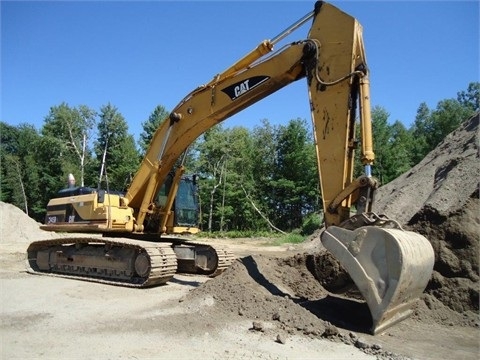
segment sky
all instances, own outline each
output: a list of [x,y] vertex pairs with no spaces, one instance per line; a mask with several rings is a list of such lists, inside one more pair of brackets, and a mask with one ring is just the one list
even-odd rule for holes
[[[1,18],[1,101],[0,120],[11,125],[32,124],[39,130],[51,108],[64,102],[73,107],[85,105],[97,111],[109,102],[123,115],[137,141],[143,124],[158,104],[171,111],[190,91],[209,81],[257,46],[263,40],[273,38],[313,9],[313,1],[13,1],[2,0],[0,4]],[[389,122],[400,120],[407,128],[413,123],[419,104],[424,102],[433,110],[441,100],[455,98],[458,92],[466,90],[469,83],[479,81],[479,1],[329,1],[358,20],[362,26],[370,77],[372,106],[381,106],[390,114]],[[224,127],[243,126],[252,129],[266,119],[273,125],[286,125],[291,119],[302,118],[310,121],[306,80],[301,80],[273,94],[224,122]],[[278,50],[285,44],[306,38],[310,22],[275,46]]]

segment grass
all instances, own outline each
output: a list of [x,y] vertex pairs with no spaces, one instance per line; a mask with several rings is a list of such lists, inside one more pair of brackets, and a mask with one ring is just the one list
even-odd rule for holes
[[305,237],[297,233],[289,233],[287,234],[282,236],[276,239],[272,244],[273,245],[277,245],[279,246],[285,244],[297,244],[302,243],[305,239]]
[[204,231],[206,232],[201,232],[197,234],[198,237],[217,238],[228,238],[232,239],[239,238],[276,238],[282,236],[281,234],[267,231],[238,231],[233,231],[211,232]]
[[201,232],[195,236],[202,238],[227,238],[231,239],[248,238],[262,238],[269,239],[266,244],[273,246],[279,246],[285,244],[295,244],[302,243],[306,238],[297,232],[293,232],[285,234],[276,233],[267,231],[228,231],[226,232]]

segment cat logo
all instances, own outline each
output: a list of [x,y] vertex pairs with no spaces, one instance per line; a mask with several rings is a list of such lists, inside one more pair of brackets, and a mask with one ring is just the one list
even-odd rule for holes
[[249,90],[250,90],[249,83],[250,79],[248,79],[238,85],[234,87],[235,97],[241,96],[239,95],[243,94]]
[[234,100],[241,96],[260,85],[271,78],[268,76],[254,76],[231,85],[228,87],[221,90],[226,94],[233,100]]

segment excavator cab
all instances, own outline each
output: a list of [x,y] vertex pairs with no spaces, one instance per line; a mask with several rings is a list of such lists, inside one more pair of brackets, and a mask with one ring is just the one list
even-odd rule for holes
[[[199,232],[199,215],[200,211],[198,197],[198,184],[196,175],[183,175],[178,182],[178,187],[171,206],[171,213],[167,222],[167,229],[166,233],[171,234],[179,234],[186,233],[193,234]],[[156,198],[156,207],[164,210],[167,205],[170,193],[174,184],[175,178],[174,173],[170,173],[163,185],[161,186]]]

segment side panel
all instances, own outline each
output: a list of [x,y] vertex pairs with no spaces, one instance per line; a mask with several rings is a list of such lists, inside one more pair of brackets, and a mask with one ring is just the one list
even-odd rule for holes
[[97,192],[92,194],[78,195],[51,199],[47,206],[47,213],[45,219],[45,225],[41,226],[42,230],[53,231],[78,232],[120,231],[133,231],[133,214],[130,208],[120,206],[120,199],[118,195],[110,194],[105,194],[99,203]]

